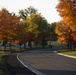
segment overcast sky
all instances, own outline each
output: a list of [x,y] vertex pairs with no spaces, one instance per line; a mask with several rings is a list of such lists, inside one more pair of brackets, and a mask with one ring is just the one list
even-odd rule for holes
[[19,10],[21,9],[25,9],[29,7],[30,6],[32,6],[37,9],[39,13],[41,13],[44,18],[45,16],[45,20],[46,18],[49,23],[60,21],[60,16],[57,14],[59,14],[56,10],[58,9],[55,8],[58,3],[58,0],[0,0],[0,11],[2,8],[6,8],[9,12],[13,12],[17,14],[18,14]]

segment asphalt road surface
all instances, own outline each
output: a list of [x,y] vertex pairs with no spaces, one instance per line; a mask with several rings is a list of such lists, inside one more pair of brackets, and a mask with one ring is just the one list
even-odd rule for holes
[[7,68],[11,75],[37,75],[31,71],[27,68],[25,67],[18,61],[17,56],[16,54],[11,54],[7,57],[6,64]]
[[[32,67],[45,75],[76,75],[76,59],[71,58],[67,57],[61,56],[53,52],[52,49],[44,49],[46,50],[42,50],[28,51],[18,55],[20,56],[18,57],[22,58],[20,59],[25,61],[22,63],[26,62],[30,64],[31,67],[32,65]],[[26,63],[25,65],[27,65]]]

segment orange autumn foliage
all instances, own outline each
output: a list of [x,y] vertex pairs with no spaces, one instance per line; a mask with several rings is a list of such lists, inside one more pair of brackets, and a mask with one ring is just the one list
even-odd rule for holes
[[57,12],[58,11],[60,16],[61,16],[63,20],[66,24],[68,26],[73,30],[71,31],[76,31],[76,0],[59,0],[59,2],[56,8],[57,8]]
[[19,41],[17,40],[15,40],[11,42],[13,46],[14,45],[19,44]]
[[1,35],[0,40],[5,40],[9,41],[7,40],[11,41],[16,34],[15,35],[16,29],[17,24],[18,26],[19,21],[19,17],[15,16],[16,15],[11,15],[11,13],[8,13],[10,12],[5,9],[2,9],[0,12],[0,37]]
[[65,23],[61,21],[61,23],[60,21],[56,27],[55,31],[58,36],[58,41],[62,43],[69,43],[71,40],[71,42],[74,41],[73,35],[72,37],[73,31],[69,28],[71,27],[67,27]]
[[62,43],[67,43],[66,39],[62,37],[60,37],[59,36],[58,41]]

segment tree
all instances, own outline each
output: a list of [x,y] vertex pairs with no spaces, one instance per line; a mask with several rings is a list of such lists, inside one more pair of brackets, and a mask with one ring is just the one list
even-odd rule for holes
[[60,16],[61,16],[63,20],[66,24],[68,26],[73,30],[71,31],[76,31],[76,0],[59,0],[59,2],[56,8],[57,8],[57,12],[58,11]]
[[26,43],[26,33],[24,24],[21,22],[20,22],[18,26],[16,28],[16,33],[15,31],[16,36],[14,36],[14,40],[11,42],[14,44],[19,44],[20,48],[21,51],[21,45]]
[[[75,36],[76,36],[76,0],[59,0],[59,2],[56,8],[57,8],[57,11],[59,12],[59,15],[62,17],[63,21],[64,21],[66,29],[68,30],[71,31],[69,38],[71,36],[72,38],[70,38],[71,41],[73,39],[74,40],[74,46],[75,46]],[[69,35],[69,32],[67,31]],[[62,27],[64,27],[62,26]],[[62,25],[62,24],[61,25]],[[69,29],[68,29],[69,28]],[[61,39],[60,40],[61,40]]]
[[33,14],[37,14],[38,13],[36,9],[33,7],[31,6],[26,9],[22,10],[19,11],[19,13],[21,18],[24,19],[28,18],[29,17]]
[[28,45],[31,49],[32,45],[31,43],[34,39],[34,34],[32,32],[28,31],[26,34],[26,40],[28,43]]
[[68,49],[72,50],[70,49],[72,49],[72,45],[73,43],[75,48],[75,40],[74,40],[72,35],[73,33],[71,29],[69,28],[71,27],[67,27],[65,23],[62,21],[61,22],[60,21],[56,27],[56,30],[55,31],[58,36],[58,41],[62,43],[66,43],[68,47]]
[[57,39],[57,34],[55,32],[55,28],[57,24],[56,22],[52,23],[48,25],[48,30],[47,34],[48,34],[47,40],[50,41],[56,41]]
[[42,44],[44,40],[45,42],[46,40],[48,28],[48,24],[45,18],[44,19],[41,15],[37,14],[32,14],[29,18],[25,19],[24,22],[27,26],[27,31],[33,33],[35,36],[35,38],[40,38],[42,40]]
[[41,38],[37,37],[35,37],[33,41],[35,44],[35,45],[39,44],[39,43],[41,40]]
[[[11,15],[8,10],[7,11],[4,7],[0,12],[0,40],[4,42],[7,42],[3,45],[5,46],[5,44],[9,41],[11,42],[12,41],[14,36],[15,36],[16,26],[18,25],[19,21],[19,17],[14,15]],[[11,48],[11,47],[10,46],[10,48]]]

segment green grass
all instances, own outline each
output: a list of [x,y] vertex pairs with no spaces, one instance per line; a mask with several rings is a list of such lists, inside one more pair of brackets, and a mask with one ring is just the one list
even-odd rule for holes
[[8,54],[4,53],[0,53],[0,75],[10,75],[7,69],[5,61],[6,61],[6,58]]
[[68,51],[64,50],[62,51],[57,51],[60,53],[73,56],[76,56],[76,51]]

